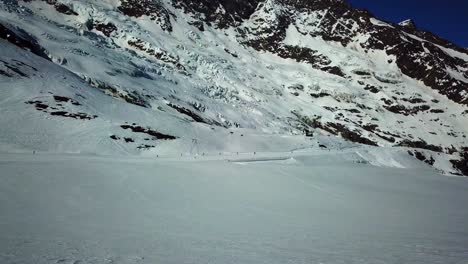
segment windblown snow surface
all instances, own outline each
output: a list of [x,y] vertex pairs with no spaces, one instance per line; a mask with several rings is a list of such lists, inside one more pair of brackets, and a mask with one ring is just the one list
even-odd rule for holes
[[[468,209],[468,181],[460,177],[443,177],[412,159],[395,154],[393,150],[374,152],[370,149],[351,148],[347,151],[334,151],[310,149],[286,153],[233,154],[209,157],[135,158],[110,156],[37,154],[0,154],[0,263],[23,263],[38,264],[61,263],[266,263],[461,263],[468,262]],[[384,161],[406,168],[376,166],[364,161],[363,156],[375,164]]]

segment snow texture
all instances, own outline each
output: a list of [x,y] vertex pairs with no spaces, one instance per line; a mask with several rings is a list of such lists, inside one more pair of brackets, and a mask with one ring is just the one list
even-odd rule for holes
[[202,160],[183,160],[121,157],[117,156],[0,154],[0,209],[0,263],[44,264],[55,263],[227,263],[465,263],[468,258],[467,216],[468,182],[461,177],[441,177],[415,160],[392,154],[381,156],[381,160],[396,159],[407,168],[376,167],[365,162],[358,155],[320,150],[310,150],[297,153],[265,153],[260,159],[245,154],[240,162],[225,162],[229,157],[206,157]]

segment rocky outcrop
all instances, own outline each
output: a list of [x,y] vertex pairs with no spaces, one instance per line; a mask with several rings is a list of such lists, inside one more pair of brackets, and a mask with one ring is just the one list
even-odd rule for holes
[[90,120],[95,119],[99,116],[77,111],[72,106],[82,106],[79,102],[71,98],[64,96],[53,95],[49,100],[31,100],[24,103],[34,106],[36,110],[47,114],[53,116],[82,120]]
[[451,162],[454,167],[455,168],[459,170],[462,175],[467,176],[468,176],[468,152],[464,152],[463,154],[462,152],[460,159],[458,160],[451,160]]
[[35,54],[48,60],[49,59],[44,48],[38,44],[37,40],[25,31],[19,28],[15,27],[11,25],[6,25],[0,24],[0,38],[5,40],[19,47],[30,51]]
[[249,18],[257,8],[260,3],[266,0],[214,0],[216,1],[208,0],[172,0],[172,3],[177,7],[183,9],[186,13],[190,13],[195,17],[210,25],[220,28],[227,28],[231,26],[238,26],[243,21]]
[[146,16],[160,25],[161,28],[166,31],[172,31],[171,17],[170,13],[159,0],[122,0],[121,4],[118,8],[121,12],[128,16],[135,17],[140,18],[138,17]]
[[169,135],[161,133],[150,128],[145,128],[141,126],[135,124],[133,125],[121,125],[121,128],[126,130],[130,130],[135,133],[141,133],[146,134],[154,138],[154,139],[163,140],[173,140],[177,139],[176,137]]
[[117,32],[117,27],[112,23],[97,23],[93,24],[94,29],[95,29],[98,31],[102,32],[105,36],[110,37],[116,30]]
[[443,148],[442,147],[433,145],[428,143],[423,140],[414,141],[408,140],[404,140],[398,144],[398,146],[415,148],[418,149],[424,149],[436,152],[443,152]]

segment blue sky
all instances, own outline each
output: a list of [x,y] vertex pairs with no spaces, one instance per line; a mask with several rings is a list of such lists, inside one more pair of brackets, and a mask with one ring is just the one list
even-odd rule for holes
[[413,19],[418,27],[430,31],[463,47],[468,47],[468,0],[347,0],[355,7],[368,9],[375,16],[387,21],[396,22],[400,22],[409,18]]

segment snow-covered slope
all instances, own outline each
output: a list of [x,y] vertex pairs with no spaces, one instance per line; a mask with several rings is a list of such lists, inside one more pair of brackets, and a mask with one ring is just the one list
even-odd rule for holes
[[97,264],[206,263],[282,264],[287,263],[380,263],[384,264],[403,263],[434,264],[465,263],[468,258],[468,226],[466,205],[468,201],[468,180],[458,177],[441,177],[409,156],[399,162],[406,165],[408,169],[380,168],[350,160],[351,153],[338,154],[324,150],[313,153],[295,154],[291,159],[256,162],[246,162],[253,155],[245,155],[243,162],[225,162],[208,158],[202,161],[108,156],[64,155],[0,154],[0,209],[0,264],[68,264],[91,263]]
[[337,136],[357,143],[383,147],[408,147],[411,154],[446,173],[467,174],[468,88],[468,53],[463,49],[407,23],[398,25],[379,20],[365,11],[354,9],[341,0],[301,1],[279,0],[232,1],[146,0],[19,1],[9,0],[0,2],[0,107],[2,111],[0,122],[0,142],[2,152],[22,151],[111,153],[157,155],[187,153],[284,151],[331,142],[328,148],[336,148],[340,139],[329,141],[327,136]]

